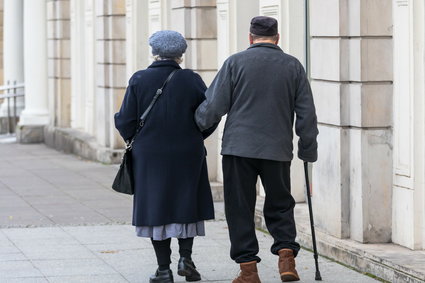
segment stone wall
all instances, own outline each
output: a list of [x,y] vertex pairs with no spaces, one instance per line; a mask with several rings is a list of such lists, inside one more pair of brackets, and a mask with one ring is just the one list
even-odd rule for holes
[[425,102],[424,98],[425,94],[424,80],[425,74],[425,6],[424,1],[410,0],[393,1],[394,17],[394,146],[393,158],[394,162],[393,175],[393,215],[392,230],[394,242],[413,249],[425,249],[425,153],[424,149],[425,137]]
[[56,114],[50,120],[50,124],[60,127],[70,127],[71,97],[71,61],[70,38],[70,0],[48,0],[47,5],[48,49],[48,81],[49,103],[49,111]]
[[392,49],[392,6],[390,1],[378,0],[349,1],[345,0],[318,0],[310,2],[311,66],[312,87],[316,102],[319,125],[319,161],[313,166],[314,204],[316,211],[317,225],[330,234],[342,238],[351,238],[361,242],[391,242],[392,129],[392,82],[393,78]]
[[130,0],[126,0],[126,54],[127,76],[128,79],[137,71],[146,68],[150,63],[149,57],[150,49],[148,41],[149,35],[149,1]]
[[114,127],[113,114],[117,112],[120,108],[128,81],[126,69],[126,16],[126,5],[125,0],[97,0],[96,3],[96,60],[96,83],[97,87],[96,92],[96,114],[95,121],[103,121],[97,124],[97,131],[96,136],[100,145],[114,149],[123,147],[123,141]]
[[[186,0],[184,1],[171,1],[169,8],[170,14],[168,24],[170,29],[178,31],[186,38],[188,46],[187,50],[184,56],[184,61],[181,68],[189,68],[200,74],[207,86],[212,82],[217,70],[217,32],[216,9],[216,0]],[[208,163],[210,180],[214,181],[217,180],[217,173],[219,166],[217,162],[217,156],[219,153],[217,145],[218,139],[217,133],[215,133],[206,140],[206,145],[208,153],[207,158]]]
[[[0,0],[0,85],[2,85],[4,84],[3,75],[3,33],[3,22],[4,0]],[[0,103],[2,102],[1,100]]]

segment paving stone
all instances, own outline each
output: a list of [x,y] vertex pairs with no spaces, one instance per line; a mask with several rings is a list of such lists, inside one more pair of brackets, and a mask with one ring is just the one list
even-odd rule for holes
[[16,208],[0,208],[0,227],[22,227],[45,226],[50,226],[55,223],[49,219],[41,214],[36,210],[29,206],[24,209]]
[[42,277],[24,277],[20,278],[7,278],[3,279],[2,283],[45,283],[49,282],[46,278]]
[[81,243],[85,245],[98,244],[111,244],[123,242],[130,244],[134,244],[137,248],[141,240],[135,236],[134,227],[126,225],[108,225],[106,226],[101,226],[79,227],[64,227],[63,229],[70,235],[71,235]]
[[13,167],[32,170],[39,169],[43,169],[50,170],[59,169],[60,167],[54,163],[49,161],[49,159],[43,159],[32,157],[34,158],[30,158],[31,162],[30,161],[29,163],[27,158],[17,159],[11,159],[11,165],[13,165]]
[[[118,196],[112,194],[110,199],[105,198],[96,200],[86,200],[81,202],[86,206],[96,209],[110,210],[111,209],[125,209],[131,212],[132,210],[132,203],[129,202],[127,203],[121,200]],[[117,202],[122,202],[118,204],[117,203]]]
[[51,277],[47,277],[48,282],[53,283],[64,283],[62,282],[71,283],[114,283],[129,282],[121,275],[113,274],[109,274],[108,275],[104,275],[82,276],[63,276]]
[[[155,254],[152,248],[150,249],[128,250],[118,250],[114,251],[112,250],[109,252],[98,254],[105,262],[114,267],[120,274],[124,274],[139,273],[141,269],[146,269],[146,266],[154,266],[155,268],[150,270],[152,273],[157,267],[157,263],[156,259]],[[172,261],[177,265],[177,261]]]
[[38,243],[30,245],[20,245],[19,248],[25,255],[28,259],[33,260],[50,260],[73,259],[92,259],[97,257],[90,250],[83,246],[79,245],[48,244],[47,242],[40,244]]
[[[1,162],[0,164],[3,164],[1,165],[0,176],[2,180],[4,178],[2,177],[24,176],[24,174],[28,174],[28,171],[24,169],[20,168],[16,168],[15,166],[11,166],[10,164],[6,164],[6,162]],[[4,165],[4,169],[3,167]]]
[[[149,239],[136,237],[134,227],[130,225],[117,225],[114,223],[127,223],[131,222],[132,197],[113,192],[110,185],[116,171],[116,167],[87,161],[49,149],[42,145],[0,144],[0,155],[4,161],[0,165],[0,282],[147,282],[149,277],[157,268],[155,255]],[[224,215],[224,203],[215,203],[217,221],[206,221],[206,237],[197,238],[194,245],[193,258],[203,278],[203,282],[230,282],[237,274],[240,268],[229,257],[230,243]],[[269,235],[257,231],[262,261],[258,266],[263,283],[279,282],[277,271],[277,257],[269,252],[273,240]],[[320,258],[323,281],[340,283],[351,282],[375,282],[372,279],[329,260]],[[314,262],[312,253],[302,250],[297,259],[297,266],[303,282],[314,282]],[[172,267],[176,282],[185,282],[184,278],[177,275],[176,266],[179,258],[177,240],[172,240]],[[21,174],[15,174],[11,168],[2,166],[13,159],[13,167]],[[1,228],[6,227],[24,227],[27,226],[54,226],[52,227],[20,228]]]
[[[12,161],[13,168],[5,167],[9,170],[0,170],[0,195],[9,197],[9,199],[2,198],[6,205],[0,205],[0,223],[1,227],[43,226],[55,224],[60,225],[74,225],[104,223],[115,223],[128,222],[131,218],[131,205],[130,196],[125,202],[123,197],[113,192],[109,188],[115,167],[100,164],[92,162],[83,161],[70,155],[61,154],[42,145],[26,145],[8,144],[8,147],[1,147],[0,152],[6,152],[1,156]],[[85,200],[102,200],[102,194],[104,200],[97,203],[84,203]],[[106,188],[104,184],[97,184],[98,180],[108,184]]]
[[51,197],[60,196],[64,194],[59,190],[50,184],[47,183],[43,185],[32,185],[28,184],[22,185],[11,185],[10,188],[17,196],[21,198],[25,201],[27,201],[26,197],[35,197],[40,196]]
[[103,209],[96,209],[97,212],[102,215],[110,219],[109,223],[127,224],[131,224],[131,214],[132,208],[128,209],[129,208],[115,209],[110,209],[110,210],[102,208]]
[[2,183],[6,185],[10,188],[12,189],[18,187],[29,187],[29,185],[36,187],[50,186],[51,184],[39,177],[31,175],[29,173],[24,176],[26,177],[18,176],[14,176],[2,177]]
[[[57,282],[61,279],[73,282],[102,282],[103,277],[91,277],[95,275],[111,274],[112,278],[117,278],[122,281],[118,274],[122,274],[125,279],[131,282],[144,282],[156,269],[156,260],[153,249],[150,245],[149,239],[135,237],[134,227],[127,225],[108,225],[106,226],[87,226],[56,228],[3,229],[11,240],[16,243],[27,257],[40,258],[51,258],[55,252],[64,253],[70,259],[62,260],[33,260],[33,265],[52,281]],[[224,221],[206,223],[209,233],[205,238],[202,237],[195,239],[193,258],[206,282],[229,282],[238,274],[238,266],[229,257],[230,242],[220,238],[215,241],[215,235],[220,235],[226,226]],[[351,270],[334,262],[320,258],[322,275],[327,282],[343,283],[348,282],[375,282],[373,279]],[[269,253],[269,247],[274,240],[269,236],[258,232],[261,239],[259,256],[263,259],[259,266],[259,271],[263,282],[278,282],[277,263],[277,257]],[[297,258],[297,267],[303,282],[312,282],[314,275],[314,259],[310,252],[302,250]],[[172,268],[176,278],[176,282],[185,282],[177,276],[176,265],[179,258],[177,240],[172,240]],[[64,239],[64,233],[73,238],[78,239],[77,243],[61,250],[59,242],[55,238]],[[22,242],[28,235],[34,235],[34,244],[32,249],[28,242]],[[92,251],[95,258],[84,259],[88,249]],[[73,252],[71,249],[80,245]],[[100,241],[104,244],[95,244]],[[49,242],[55,243],[49,246]],[[4,263],[0,261],[0,267]]]
[[[82,187],[75,187],[65,190],[66,194],[73,198],[86,204],[87,201],[95,201],[101,199],[99,200],[109,201],[109,204],[113,204],[117,205],[117,201],[122,201],[122,198],[115,193],[111,190],[108,190],[104,188]],[[119,202],[118,205],[120,204]]]
[[42,207],[46,205],[50,205],[67,204],[72,204],[76,201],[72,197],[62,193],[57,195],[45,194],[26,196],[25,201],[35,208],[40,207]]
[[0,261],[23,261],[27,260],[27,259],[23,253],[19,251],[20,252],[5,252],[8,249],[6,248],[4,249],[5,251],[1,248],[0,249]]
[[93,244],[83,245],[87,248],[96,254],[120,252],[123,251],[131,250],[152,249],[152,245],[150,241],[151,240],[144,240],[140,239],[140,240],[137,244],[137,245],[133,242],[128,243],[124,241],[112,243],[102,244]]
[[63,260],[33,260],[32,262],[36,268],[40,270],[46,277],[53,276],[51,277],[60,276],[72,276],[79,275],[87,277],[94,275],[116,275],[117,273],[112,267],[106,264],[100,259],[67,259]]
[[82,222],[85,225],[108,224],[117,222],[103,216],[95,212],[90,211],[90,212],[83,215],[77,216],[79,215],[66,214],[62,214],[58,213],[49,215],[49,219],[51,219],[55,224],[56,225],[64,226],[65,225],[80,225]]
[[5,186],[1,184],[0,185],[0,198],[2,198],[6,196],[15,196],[16,194],[16,193],[9,189]]
[[[126,273],[122,274],[125,278],[127,280],[130,282],[148,282],[151,275],[155,273],[157,266],[156,264],[152,265],[143,265],[143,267],[138,267],[134,269],[134,271],[130,273]],[[179,282],[179,279],[175,270],[173,270],[174,280],[175,282]]]
[[13,242],[8,239],[4,233],[0,230],[0,254],[16,253],[20,253],[20,251],[13,243]]
[[28,206],[28,203],[20,197],[17,195],[11,195],[9,196],[2,196],[2,198],[0,200],[0,207],[3,208],[9,208],[9,209],[13,208],[17,208],[24,207]]
[[24,229],[18,228],[4,229],[0,230],[17,246],[28,245],[39,245],[43,246],[50,245],[77,245],[80,243],[61,228],[59,227],[43,227],[41,228],[30,228]]
[[24,261],[4,261],[0,262],[0,282],[3,282],[4,279],[10,278],[33,277],[42,277],[43,275],[30,261],[26,260]]

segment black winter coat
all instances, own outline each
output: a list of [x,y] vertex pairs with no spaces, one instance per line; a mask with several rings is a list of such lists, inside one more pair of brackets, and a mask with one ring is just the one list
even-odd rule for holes
[[[201,133],[194,120],[195,111],[205,98],[204,94],[206,87],[200,76],[189,69],[184,69],[177,72],[168,84],[147,118],[144,126],[134,142],[132,151],[135,188],[133,215],[133,226],[156,226],[174,223],[193,223],[214,218],[214,210],[206,163],[206,151],[204,145],[204,139],[215,130],[215,127]],[[130,79],[120,111],[115,114],[115,126],[125,140],[129,140],[135,133],[139,119],[152,100],[153,96],[173,70],[181,68],[176,62],[169,60],[155,62],[145,70],[136,72]]]

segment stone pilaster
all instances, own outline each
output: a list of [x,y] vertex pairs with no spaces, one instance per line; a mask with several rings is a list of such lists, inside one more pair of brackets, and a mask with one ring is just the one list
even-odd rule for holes
[[184,1],[175,1],[171,2],[171,14],[169,27],[181,33],[186,38],[188,45],[188,49],[185,55],[184,64],[185,68],[190,68],[199,73],[208,84],[211,82],[217,70],[216,53],[217,55],[217,35],[216,12],[216,0],[186,0]]
[[[200,74],[208,87],[215,75],[217,70],[217,41],[216,0],[184,0],[182,1],[172,1],[170,8],[170,21],[168,22],[169,28],[180,32],[186,39],[188,44],[188,48],[184,57],[183,68],[189,68]],[[219,155],[218,146],[218,138],[217,131],[206,140],[206,145],[208,152],[207,158],[209,170],[209,176],[212,181],[217,180],[217,173],[219,166],[217,159],[217,155]]]
[[424,81],[425,73],[425,5],[423,1],[411,0],[393,0],[394,36],[394,147],[393,158],[394,162],[393,171],[393,217],[392,228],[393,242],[414,249],[425,249],[425,153],[424,149],[425,137],[425,85]]
[[387,242],[391,240],[391,209],[392,127],[392,9],[390,1],[382,0],[374,1],[318,0],[310,1],[311,69],[312,86],[318,113],[319,129],[319,160],[313,167],[314,206],[317,225],[328,233],[341,238],[350,238],[362,242]]
[[71,95],[71,74],[70,29],[70,0],[48,0],[47,5],[48,47],[48,56],[49,110],[51,117],[50,122],[52,126],[65,127],[70,127]]
[[[278,30],[280,34],[280,40],[278,44],[284,52],[296,57],[305,66],[305,43],[306,39],[305,24],[305,1],[281,0],[258,0],[259,11],[256,13],[258,14],[275,18],[278,20]],[[296,202],[305,202],[305,186],[303,166],[303,162],[299,160],[296,154],[298,150],[298,138],[294,132],[294,158],[291,167],[291,191]],[[261,187],[259,191],[263,194],[264,192]]]
[[[217,51],[217,65],[219,69],[224,61],[231,55],[237,52],[243,51],[249,47],[249,43],[248,36],[249,32],[250,20],[259,13],[259,0],[253,0],[250,5],[246,5],[246,1],[242,0],[217,0],[217,41],[220,45]],[[217,171],[217,179],[219,182],[223,182],[223,175],[221,165],[221,160],[222,158],[220,154],[225,121],[225,117],[224,116],[217,129],[215,138],[217,141],[217,162],[218,166]]]
[[119,110],[128,80],[127,76],[126,63],[126,0],[96,0],[96,12],[97,30],[96,34],[97,74],[96,81],[97,85],[96,96],[96,121],[103,121],[98,124],[96,137],[99,143],[103,146],[113,149],[123,147],[123,141],[114,127],[113,114]]
[[149,1],[130,0],[126,0],[126,54],[127,76],[129,79],[132,74],[138,70],[146,68],[150,63],[149,57],[150,51],[148,40],[149,36],[149,19],[148,21],[149,7]]

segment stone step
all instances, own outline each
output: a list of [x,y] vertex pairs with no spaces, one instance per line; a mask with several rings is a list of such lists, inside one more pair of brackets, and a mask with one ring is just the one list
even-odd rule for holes
[[[390,282],[397,283],[425,283],[425,251],[421,250],[414,251],[409,249],[392,243],[372,244],[364,244],[348,239],[340,239],[329,235],[316,228],[316,237],[318,253],[323,256],[327,257],[340,263],[351,267],[360,272],[369,274]],[[297,227],[297,240],[301,246],[311,250],[312,244],[311,231],[308,212],[308,207],[306,203],[298,203],[295,209],[295,215]],[[267,230],[262,211],[264,198],[258,197],[257,202],[255,220],[257,228]]]
[[222,202],[224,201],[223,190],[223,184],[218,182],[211,182],[210,184],[211,186],[212,194],[214,202]]

